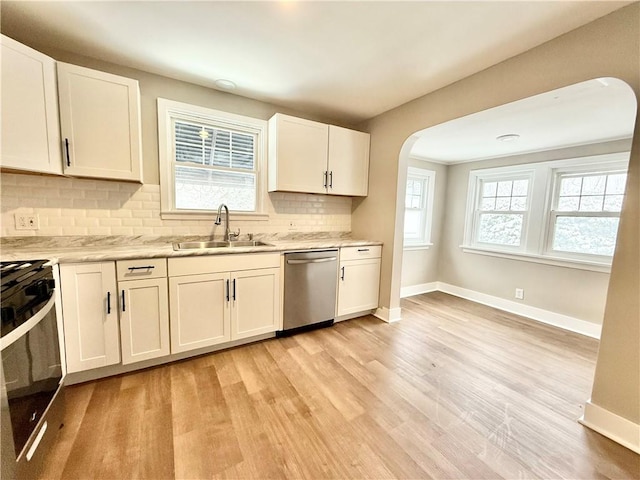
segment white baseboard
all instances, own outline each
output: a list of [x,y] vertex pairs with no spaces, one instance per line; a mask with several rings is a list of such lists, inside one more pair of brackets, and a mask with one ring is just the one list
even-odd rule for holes
[[[601,334],[601,325],[536,307],[467,289],[442,282],[432,282],[403,288],[401,292],[401,297],[439,291],[466,299],[495,308],[522,316],[543,323],[594,338],[599,339]],[[383,319],[376,311],[376,316]]]
[[619,416],[599,406],[594,404],[589,400],[585,405],[584,416],[578,420],[583,425],[630,449],[636,453],[640,454],[640,425],[636,424],[629,420]]
[[386,307],[379,307],[374,313],[373,315],[382,320],[388,323],[392,323],[401,320],[401,308],[399,307],[394,308],[390,309]]
[[403,298],[415,295],[433,292],[438,290],[438,282],[430,282],[421,284],[404,287],[401,288],[400,297]]

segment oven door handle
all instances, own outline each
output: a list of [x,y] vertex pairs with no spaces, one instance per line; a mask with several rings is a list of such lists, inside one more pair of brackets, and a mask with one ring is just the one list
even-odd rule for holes
[[18,327],[0,339],[0,351],[2,351],[23,336],[49,314],[55,307],[55,295],[54,293],[44,307],[37,312],[34,316]]

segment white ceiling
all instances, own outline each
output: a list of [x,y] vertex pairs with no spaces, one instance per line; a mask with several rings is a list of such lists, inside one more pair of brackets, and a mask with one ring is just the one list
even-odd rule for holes
[[83,55],[214,88],[216,79],[229,79],[237,84],[236,94],[352,123],[364,120],[456,81],[536,46],[630,3],[613,1],[470,1],[361,2],[283,1],[250,2],[240,1],[118,1],[38,2],[1,0],[2,32],[32,46],[48,45]]
[[[553,149],[565,147],[631,138],[633,134],[637,105],[634,93],[626,83],[614,78],[601,78],[580,83],[453,120],[424,130],[413,135],[417,140],[411,148],[410,156],[449,164]],[[508,142],[497,141],[497,136],[517,133],[521,138]]]

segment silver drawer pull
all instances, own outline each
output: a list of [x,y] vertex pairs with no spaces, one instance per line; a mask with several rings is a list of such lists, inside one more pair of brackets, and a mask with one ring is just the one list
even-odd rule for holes
[[128,270],[132,271],[139,270],[148,270],[153,269],[156,267],[152,265],[148,265],[150,266],[138,266],[128,267]]
[[356,251],[361,252],[367,252],[371,249],[367,248],[363,248],[365,249],[359,249]]
[[291,259],[287,260],[287,264],[295,265],[299,264],[320,263],[328,262],[337,260],[337,257],[326,257],[324,258],[320,258],[307,260],[303,260]]

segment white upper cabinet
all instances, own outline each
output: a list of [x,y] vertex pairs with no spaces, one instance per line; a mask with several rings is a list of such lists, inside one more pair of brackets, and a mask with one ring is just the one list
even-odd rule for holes
[[65,175],[135,181],[142,182],[142,166],[140,112],[140,97],[138,81],[65,63],[58,63],[58,84],[60,108],[60,119],[63,147],[63,162]]
[[294,117],[278,113],[269,120],[269,191],[283,191],[355,196],[367,196],[369,160],[369,134],[348,129]]
[[288,191],[314,193],[326,193],[328,143],[329,125],[276,113],[269,121],[269,164],[268,168],[269,184],[269,191]]
[[368,183],[370,134],[330,125],[329,130],[328,162],[329,180],[329,193],[336,195],[364,196],[368,195]]
[[60,134],[58,118],[58,98],[56,86],[56,65],[55,60],[7,37],[1,35],[1,96],[2,134],[0,165],[4,168],[43,173],[62,174]]

